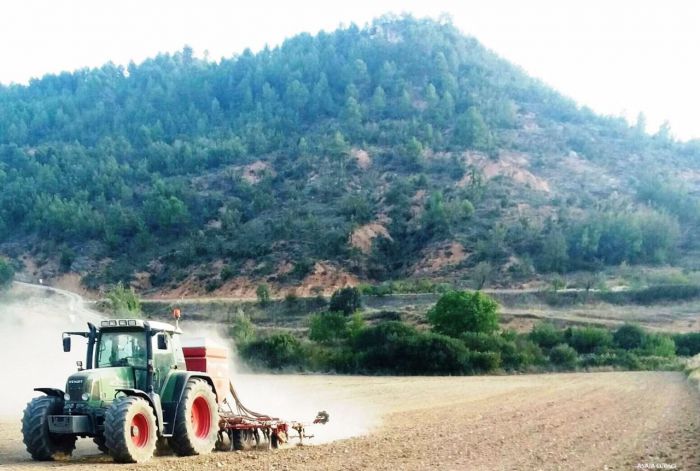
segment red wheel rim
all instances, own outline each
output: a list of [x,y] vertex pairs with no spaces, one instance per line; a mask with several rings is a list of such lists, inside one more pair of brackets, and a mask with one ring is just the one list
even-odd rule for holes
[[211,414],[209,405],[205,398],[200,396],[195,399],[192,406],[191,420],[195,437],[202,439],[208,437],[211,427]]
[[141,413],[137,413],[132,419],[130,428],[131,438],[132,441],[136,447],[141,448],[145,446],[148,442],[150,433],[148,420],[145,415]]

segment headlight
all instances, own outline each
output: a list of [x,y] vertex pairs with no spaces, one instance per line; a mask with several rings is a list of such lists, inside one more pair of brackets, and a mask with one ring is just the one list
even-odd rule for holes
[[69,401],[70,400],[70,396],[69,393],[65,393],[64,395],[64,399],[65,401]]
[[86,393],[83,393],[81,397],[83,401],[87,401],[90,397],[89,393],[85,392]]

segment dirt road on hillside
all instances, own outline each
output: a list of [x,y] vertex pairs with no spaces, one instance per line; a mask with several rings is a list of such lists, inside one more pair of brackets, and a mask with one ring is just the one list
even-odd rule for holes
[[[71,461],[43,464],[31,462],[23,451],[17,420],[0,425],[0,467],[8,469],[28,469],[48,466],[68,470],[92,470],[95,464],[106,470],[189,470],[193,469],[300,470],[366,469],[515,470],[614,470],[651,469],[700,469],[700,395],[689,386],[682,374],[649,372],[614,372],[490,377],[428,378],[305,376],[262,376],[259,381],[267,390],[278,391],[289,387],[304,388],[310,401],[353,403],[377,420],[364,435],[316,446],[294,447],[272,451],[247,451],[186,458],[160,457],[142,465],[114,465],[105,457],[97,454],[89,441],[81,439],[77,455]],[[357,426],[356,414],[337,412],[330,418],[337,425]],[[318,429],[318,438],[323,440],[324,429]]]

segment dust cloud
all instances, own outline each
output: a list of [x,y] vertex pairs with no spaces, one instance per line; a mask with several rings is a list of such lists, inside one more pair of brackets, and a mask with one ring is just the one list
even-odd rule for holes
[[41,394],[32,390],[36,387],[54,387],[63,390],[68,376],[77,370],[76,360],[85,361],[86,341],[80,337],[73,337],[71,353],[64,353],[62,349],[61,332],[66,331],[87,331],[87,322],[99,323],[100,315],[85,308],[81,297],[77,294],[45,287],[17,283],[0,298],[0,358],[4,379],[0,394],[0,419],[20,419],[24,408],[31,398]]
[[[322,425],[312,425],[306,428],[306,434],[314,435],[314,439],[304,444],[320,444],[367,434],[378,424],[378,412],[370,404],[362,403],[362,398],[350,397],[341,389],[330,381],[324,381],[324,376],[314,375],[280,375],[238,374],[233,377],[235,387],[241,400],[250,409],[286,420],[294,420],[307,424],[311,423],[319,411],[326,411],[330,417],[329,423]],[[296,433],[291,432],[293,438]]]
[[[180,326],[184,332],[183,339],[205,337],[216,345],[224,346],[231,352],[229,369],[233,384],[242,403],[251,410],[287,421],[297,421],[306,424],[311,424],[319,411],[326,411],[330,416],[329,423],[322,425],[310,425],[306,429],[306,434],[315,436],[309,441],[305,440],[304,444],[320,444],[366,434],[379,424],[379,411],[351,391],[340,387],[326,375],[288,374],[253,374],[235,354],[235,346],[232,340],[221,327],[211,324],[184,321]],[[293,438],[297,432],[291,432]],[[298,443],[295,439],[291,444]]]

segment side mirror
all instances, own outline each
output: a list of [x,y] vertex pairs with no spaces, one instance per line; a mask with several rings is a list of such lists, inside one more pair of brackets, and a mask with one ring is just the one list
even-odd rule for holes
[[158,350],[167,350],[168,348],[166,335],[163,333],[161,333],[157,335],[157,346]]
[[62,340],[63,342],[63,351],[66,352],[70,352],[71,350],[71,337],[69,336],[64,336]]

